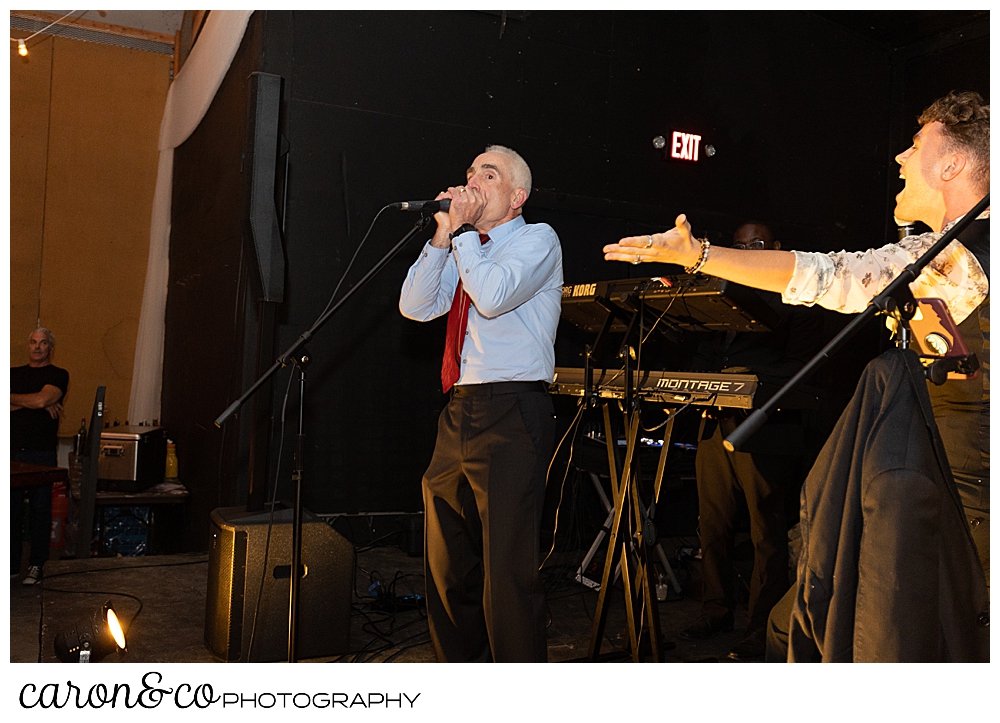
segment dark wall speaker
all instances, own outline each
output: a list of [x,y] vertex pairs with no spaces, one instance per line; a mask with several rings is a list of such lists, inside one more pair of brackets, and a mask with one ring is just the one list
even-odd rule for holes
[[281,96],[281,77],[274,74],[255,72],[250,74],[251,138],[248,150],[251,171],[249,209],[250,226],[260,274],[264,301],[279,302],[283,301],[285,265],[280,228],[275,203],[275,176],[277,167],[279,123]]
[[[264,562],[269,515],[265,513],[248,513],[245,507],[213,509],[210,519],[209,573],[206,614],[205,640],[212,654],[227,662],[266,662],[287,660],[290,577],[292,510],[275,511],[266,568]],[[301,564],[304,572],[299,588],[297,657],[301,659],[336,655],[349,651],[350,616],[354,566],[354,546],[323,521],[303,510]],[[259,609],[256,601],[261,590]],[[252,652],[250,639],[253,631]]]

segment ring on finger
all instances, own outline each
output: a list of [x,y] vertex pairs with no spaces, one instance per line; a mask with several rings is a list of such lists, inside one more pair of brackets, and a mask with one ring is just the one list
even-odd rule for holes
[[642,257],[637,255],[634,260],[630,262],[634,265],[639,265],[642,261]]
[[460,191],[460,193],[465,193],[466,191],[466,189],[465,188],[461,188]]
[[648,235],[648,240],[647,244],[644,248],[651,248],[653,244],[653,240],[651,235]]

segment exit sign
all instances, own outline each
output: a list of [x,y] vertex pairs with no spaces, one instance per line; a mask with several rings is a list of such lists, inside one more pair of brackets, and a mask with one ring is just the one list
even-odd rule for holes
[[677,131],[673,131],[670,152],[671,157],[683,160],[694,161],[698,161],[701,136]]

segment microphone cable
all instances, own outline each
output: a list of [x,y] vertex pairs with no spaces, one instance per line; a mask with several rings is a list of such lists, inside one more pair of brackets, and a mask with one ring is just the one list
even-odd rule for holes
[[393,207],[393,204],[387,204],[377,212],[363,238],[356,248],[354,253],[336,286],[326,306],[316,319],[321,318],[332,306],[342,285],[346,279],[360,251],[365,244],[379,217],[387,210]]
[[[265,584],[268,566],[269,551],[273,527],[274,513],[277,500],[277,491],[280,478],[281,462],[285,433],[286,410],[292,383],[295,376],[295,365],[291,365],[289,379],[284,395],[280,419],[279,447],[276,457],[276,473],[271,500],[267,505],[269,509],[269,515],[264,548],[264,554],[260,581],[253,613],[250,633],[247,650],[247,662],[252,662],[252,655],[263,590]],[[290,574],[297,574],[297,571],[290,571]]]
[[[288,382],[283,399],[279,427],[280,429],[275,478],[271,499],[267,505],[269,509],[269,515],[264,550],[264,561],[253,614],[247,654],[247,662],[251,662],[254,643],[264,584],[266,577],[275,508],[277,503],[277,494],[282,463],[281,459],[285,434],[286,412],[291,386],[295,376],[295,366],[291,365]],[[392,204],[387,204],[378,211],[356,249],[322,312],[317,316],[317,320],[323,317],[332,306],[360,251],[368,239],[379,217],[387,210],[392,208]],[[290,574],[297,574],[297,571],[290,571]]]
[[572,465],[573,453],[576,437],[576,433],[586,405],[585,400],[581,399],[574,417],[563,436],[556,447],[546,472],[545,487],[548,487],[549,478],[560,449],[568,437],[571,439],[567,463],[565,468],[560,486],[559,498],[557,503],[551,547],[537,569],[541,571],[556,549],[556,538],[559,526],[559,515],[562,505],[565,488],[569,470]]

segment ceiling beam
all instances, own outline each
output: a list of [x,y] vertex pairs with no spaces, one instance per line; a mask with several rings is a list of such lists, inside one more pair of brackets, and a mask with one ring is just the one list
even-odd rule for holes
[[[59,23],[59,26],[72,26],[127,37],[173,45],[175,41],[174,35],[133,28],[79,18],[69,17]],[[10,16],[50,23],[57,21],[61,16],[56,14],[27,10],[10,10]]]

